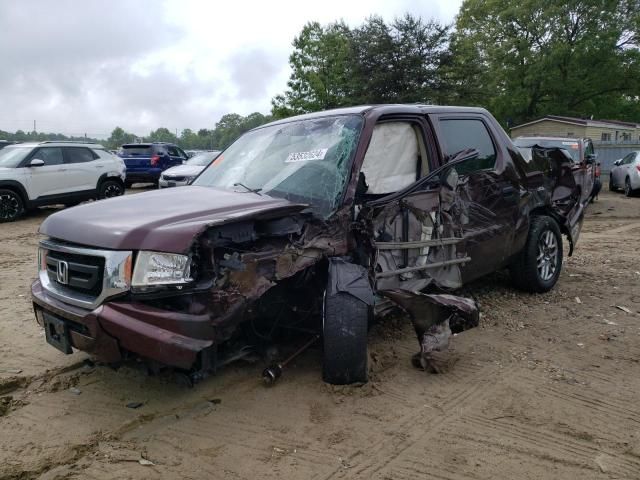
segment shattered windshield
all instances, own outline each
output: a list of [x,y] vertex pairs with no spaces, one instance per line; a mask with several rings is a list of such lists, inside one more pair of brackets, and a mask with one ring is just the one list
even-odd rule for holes
[[243,192],[255,191],[264,194],[310,205],[312,211],[326,217],[336,209],[345,187],[350,171],[351,160],[356,149],[363,121],[361,116],[335,116],[296,121],[289,123],[264,127],[245,134],[218,157],[195,181],[194,185],[223,188]]

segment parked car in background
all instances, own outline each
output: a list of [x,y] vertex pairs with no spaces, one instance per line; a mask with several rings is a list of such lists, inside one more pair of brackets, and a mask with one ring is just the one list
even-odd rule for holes
[[[443,294],[499,269],[509,267],[515,285],[529,292],[547,292],[559,281],[563,258],[562,233],[568,237],[570,256],[580,233],[585,203],[581,202],[571,162],[561,149],[532,147],[531,161],[524,160],[497,121],[485,109],[415,105],[378,105],[346,108],[298,116],[264,125],[244,134],[203,171],[188,188],[152,191],[111,200],[107,205],[88,205],[50,215],[40,227],[39,276],[31,288],[37,322],[44,328],[46,341],[66,354],[74,348],[89,351],[110,363],[133,357],[183,370],[194,382],[228,362],[299,332],[323,338],[324,381],[341,384],[367,381],[367,335],[369,320],[390,302],[408,312],[419,338],[421,360],[427,361],[437,335],[439,349],[453,333],[478,325],[478,312],[474,300]],[[90,281],[80,282],[84,271],[93,272]]]
[[566,150],[574,161],[572,169],[580,187],[580,194],[583,202],[593,199],[600,189],[595,174],[596,173],[595,164],[596,156],[592,140],[588,138],[556,137],[518,137],[513,142],[518,147],[530,147],[537,146],[547,148],[560,148]]
[[609,177],[609,188],[611,192],[622,188],[626,196],[633,196],[640,188],[640,151],[635,151],[628,154],[621,159],[615,161]]
[[16,142],[4,140],[0,140],[0,150],[5,147],[9,145],[15,144]]
[[161,142],[154,142],[150,143],[135,143],[122,145],[118,154],[125,162],[127,173],[126,186],[130,188],[133,183],[152,183],[158,186],[160,177],[162,172],[167,169],[177,165],[180,165],[189,158],[184,151],[174,144]]
[[196,154],[183,164],[175,167],[170,168],[162,173],[159,182],[159,188],[183,186],[187,185],[219,155],[221,151],[213,151]]
[[28,209],[44,205],[61,204],[71,206],[89,199],[102,199],[118,196],[124,194],[125,176],[125,165],[121,159],[105,150],[103,146],[97,144],[55,141],[46,141],[35,143],[22,143],[8,146],[0,150],[0,222],[9,222],[17,219]]

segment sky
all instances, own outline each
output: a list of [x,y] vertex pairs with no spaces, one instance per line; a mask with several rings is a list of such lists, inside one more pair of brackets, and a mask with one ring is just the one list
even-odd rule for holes
[[315,2],[300,0],[235,0],[222,2],[190,0],[19,0],[0,0],[0,130],[13,132],[17,130],[32,131],[35,119],[37,131],[106,138],[116,125],[142,136],[161,126],[172,130],[211,128],[226,112],[246,115],[255,111],[269,114],[271,98],[285,90],[290,71],[288,60],[294,38],[308,21],[328,23],[341,19],[353,26],[360,25],[368,16],[376,14],[389,21],[408,12],[424,18],[452,22],[462,0],[323,0]]

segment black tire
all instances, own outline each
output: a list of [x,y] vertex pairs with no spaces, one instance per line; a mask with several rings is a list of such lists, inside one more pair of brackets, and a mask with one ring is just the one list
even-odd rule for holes
[[617,190],[613,182],[613,176],[610,172],[609,179],[609,191],[614,192]]
[[25,210],[23,200],[17,192],[9,189],[0,189],[0,223],[3,223],[15,221],[23,215]]
[[527,241],[524,247],[510,267],[511,278],[516,287],[524,291],[535,293],[540,293],[548,291],[557,283],[562,267],[562,241],[560,229],[556,221],[548,216],[534,216],[531,220]]
[[634,195],[634,191],[631,187],[630,180],[628,176],[625,180],[624,193],[626,197],[631,197]]
[[100,184],[98,191],[98,199],[103,199],[116,197],[124,194],[124,187],[121,182],[116,181],[112,180],[106,180]]
[[362,301],[346,293],[340,292],[334,295],[325,295],[323,311],[323,341],[324,345],[323,366],[323,380],[329,384],[342,385],[357,383],[366,383],[368,379],[368,366],[367,337],[369,313],[369,307]]

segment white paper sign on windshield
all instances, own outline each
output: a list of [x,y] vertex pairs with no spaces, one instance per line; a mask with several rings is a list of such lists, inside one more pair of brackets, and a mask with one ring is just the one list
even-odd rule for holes
[[304,152],[294,152],[290,153],[284,163],[291,163],[298,162],[319,160],[323,160],[329,148],[322,148]]

